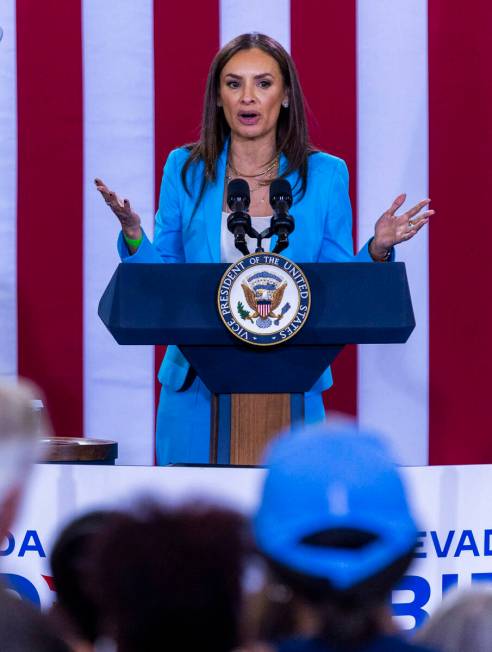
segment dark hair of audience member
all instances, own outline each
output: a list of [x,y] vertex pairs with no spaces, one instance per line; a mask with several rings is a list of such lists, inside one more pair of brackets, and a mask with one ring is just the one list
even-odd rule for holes
[[147,504],[140,507],[138,516],[121,514],[113,517],[112,526],[99,537],[96,572],[99,603],[104,626],[104,634],[114,640],[119,652],[144,652],[164,649],[167,640],[183,650],[199,649],[226,652],[238,646],[240,637],[241,615],[241,586],[244,556],[247,544],[246,527],[243,517],[227,509],[202,505],[188,505],[178,508]]
[[52,616],[58,626],[64,630],[67,640],[80,640],[92,643],[96,640],[99,634],[98,621],[98,609],[93,598],[93,590],[90,584],[93,574],[91,569],[93,561],[92,548],[94,539],[107,525],[111,517],[111,512],[95,511],[77,518],[68,524],[59,535],[55,543],[50,557],[50,561],[57,597],[57,602],[52,611]]
[[42,613],[31,605],[0,590],[0,651],[5,652],[70,652],[70,648],[57,634],[53,626]]
[[[265,590],[265,607],[258,634],[260,639],[274,642],[298,634],[299,620],[297,616],[302,610],[302,605],[308,605],[321,625],[316,637],[329,647],[340,650],[355,648],[366,643],[383,632],[384,611],[391,592],[411,564],[413,557],[413,548],[407,554],[399,558],[376,574],[344,591],[334,589],[329,580],[298,572],[266,557],[270,572],[270,579]],[[330,530],[306,537],[302,542],[308,545],[350,549],[362,547],[371,543],[374,534],[346,528],[342,530]],[[284,621],[279,620],[278,613],[287,615]]]

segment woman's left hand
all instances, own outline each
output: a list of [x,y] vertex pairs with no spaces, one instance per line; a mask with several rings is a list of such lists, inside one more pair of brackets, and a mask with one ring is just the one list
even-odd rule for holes
[[406,194],[400,194],[394,201],[391,206],[377,221],[375,225],[375,234],[370,247],[372,256],[377,259],[384,258],[389,250],[395,245],[410,239],[429,221],[430,216],[434,214],[434,210],[421,211],[430,203],[430,199],[426,199],[421,201],[399,217],[395,213],[402,205],[406,198]]

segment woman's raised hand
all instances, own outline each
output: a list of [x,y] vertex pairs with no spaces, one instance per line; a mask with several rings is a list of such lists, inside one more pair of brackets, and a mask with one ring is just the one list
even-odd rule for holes
[[404,193],[396,197],[391,206],[377,221],[375,225],[375,234],[370,247],[371,253],[374,258],[384,258],[388,251],[395,245],[410,239],[429,221],[430,216],[434,214],[434,210],[422,210],[430,203],[430,199],[425,199],[421,201],[400,216],[396,216],[396,211],[401,207],[407,197]]
[[136,240],[140,239],[142,234],[141,227],[141,221],[139,215],[132,210],[128,199],[121,200],[112,190],[111,192],[101,179],[97,178],[95,180],[96,188],[103,197],[106,203],[116,216],[120,222],[124,235],[131,239]]

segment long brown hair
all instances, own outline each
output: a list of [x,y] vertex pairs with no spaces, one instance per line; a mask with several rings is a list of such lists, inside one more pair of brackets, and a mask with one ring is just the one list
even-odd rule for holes
[[205,166],[205,173],[197,203],[201,200],[207,182],[214,182],[216,178],[216,165],[230,131],[222,108],[217,106],[220,86],[220,76],[224,67],[233,56],[240,51],[254,48],[258,48],[275,59],[279,66],[289,98],[288,109],[282,106],[277,124],[276,143],[276,155],[283,153],[287,160],[287,168],[282,172],[284,177],[297,170],[301,181],[300,192],[301,196],[305,193],[307,185],[307,164],[309,154],[315,151],[309,141],[304,99],[294,62],[283,46],[271,37],[257,33],[247,33],[236,37],[224,46],[217,54],[211,64],[207,80],[200,137],[198,141],[189,145],[190,154],[181,172],[181,179],[187,194],[191,195],[187,183],[187,172],[192,164],[203,161]]

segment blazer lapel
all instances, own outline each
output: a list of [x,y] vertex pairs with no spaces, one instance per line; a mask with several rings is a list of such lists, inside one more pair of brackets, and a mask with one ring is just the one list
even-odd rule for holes
[[220,249],[223,199],[226,164],[228,155],[229,141],[227,141],[218,159],[216,171],[216,179],[213,184],[209,184],[202,204],[202,208],[205,212],[205,219],[207,236],[212,262],[217,263],[221,261]]

